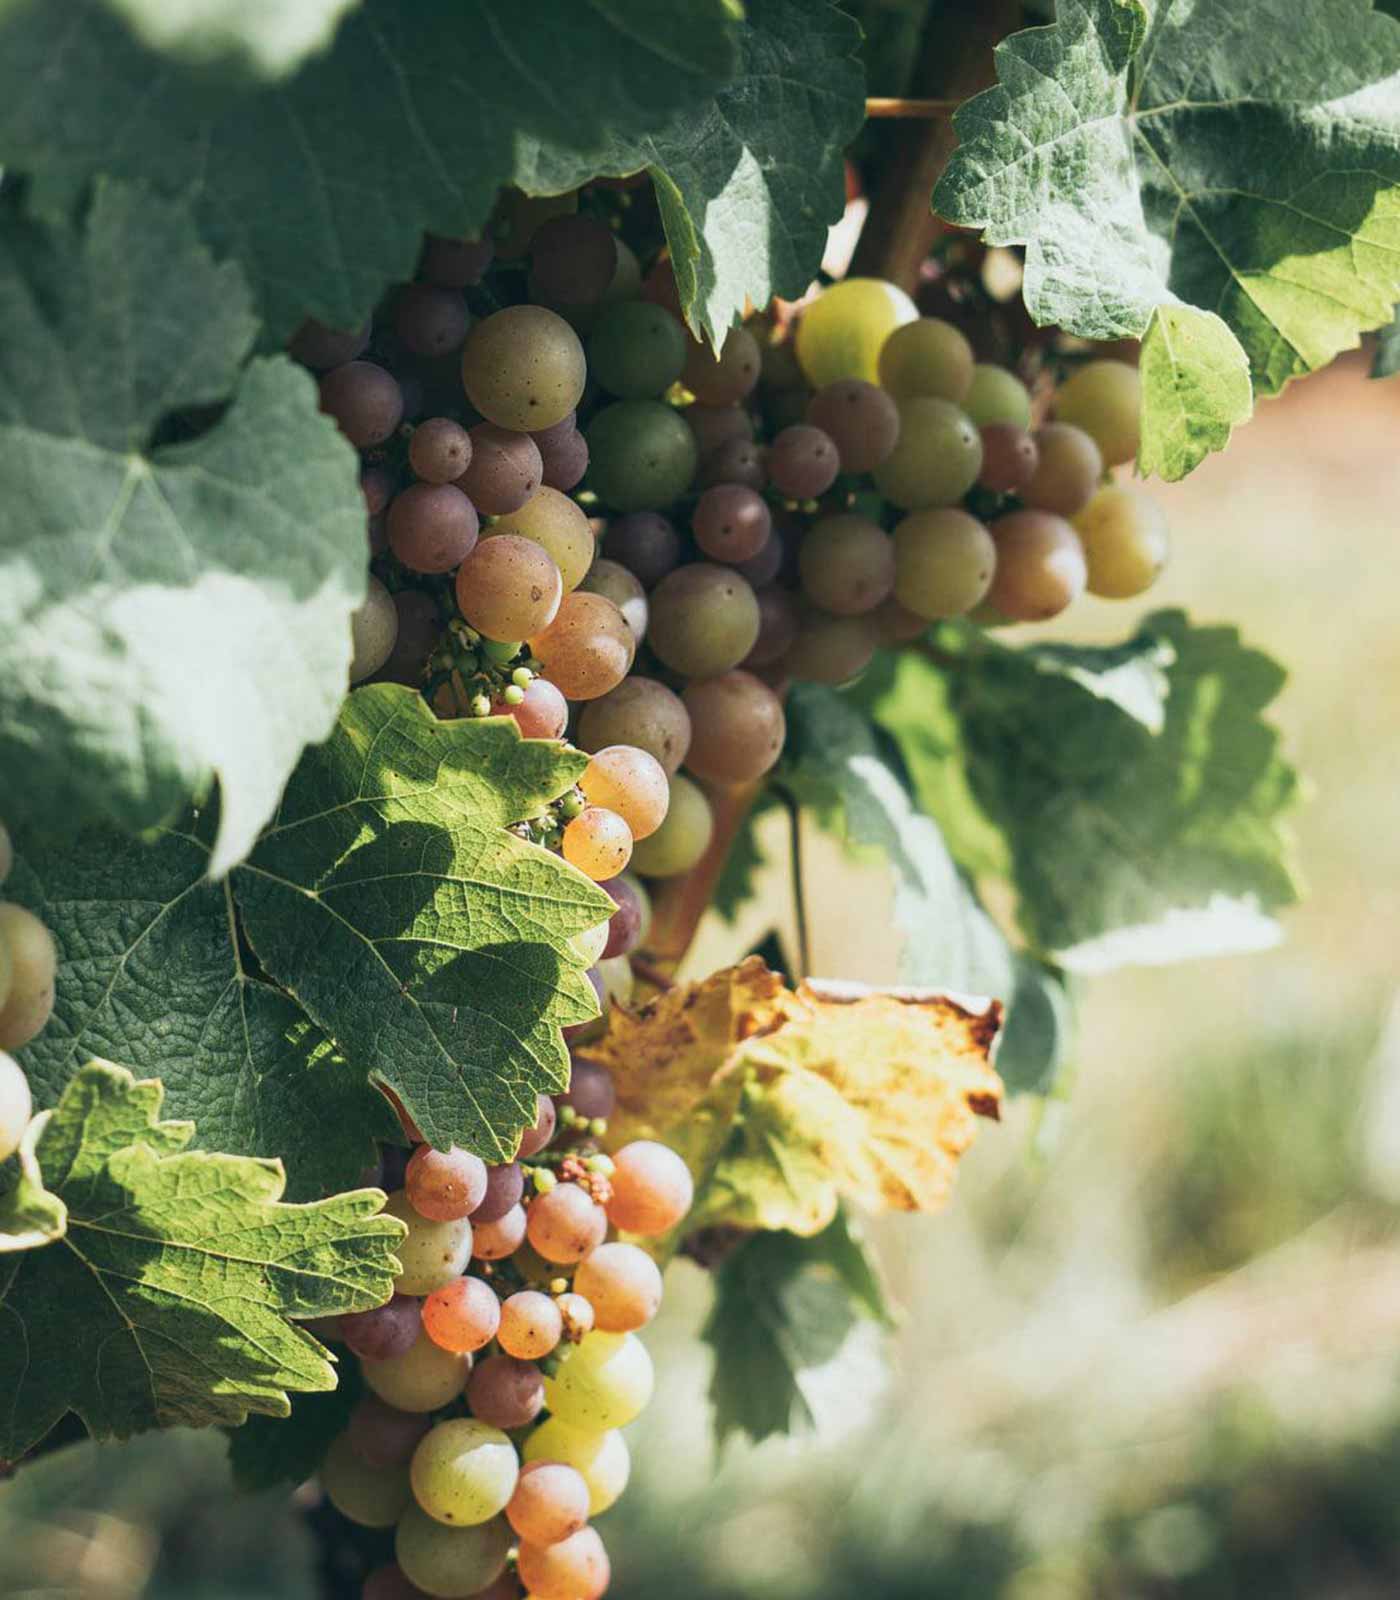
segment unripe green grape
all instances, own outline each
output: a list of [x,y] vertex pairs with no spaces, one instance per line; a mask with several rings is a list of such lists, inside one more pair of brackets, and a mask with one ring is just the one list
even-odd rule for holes
[[531,652],[540,662],[545,674],[569,700],[589,700],[607,693],[623,682],[634,658],[637,644],[618,607],[603,596],[578,590],[565,596],[554,619],[547,628],[529,638]]
[[895,564],[894,597],[907,611],[927,620],[964,615],[981,602],[991,586],[996,566],[996,547],[986,525],[959,509],[947,508],[916,512],[903,519],[894,530]]
[[416,1505],[410,1505],[399,1521],[395,1539],[395,1556],[406,1577],[433,1600],[469,1600],[504,1572],[514,1535],[504,1517],[466,1527],[451,1527],[434,1519]]
[[1169,548],[1168,522],[1159,505],[1146,493],[1131,486],[1108,485],[1100,489],[1073,522],[1083,544],[1088,570],[1088,588],[1091,593],[1111,599],[1130,599],[1150,588],[1166,565]]
[[518,1460],[514,1446],[504,1432],[476,1419],[456,1418],[439,1423],[423,1439],[414,1452],[410,1468],[412,1495],[421,1509],[440,1522],[468,1526],[484,1523],[501,1513],[513,1494],[518,1474]]
[[562,1361],[553,1377],[545,1377],[546,1404],[552,1415],[594,1433],[625,1426],[639,1416],[651,1399],[654,1386],[653,1364],[644,1344],[632,1333],[609,1333],[596,1330],[585,1337]]
[[669,809],[666,818],[656,832],[636,844],[632,858],[632,870],[646,877],[661,878],[677,876],[689,871],[695,866],[708,849],[713,832],[713,815],[708,799],[696,784],[682,774],[675,774],[671,780]]
[[1021,493],[1026,505],[1071,519],[1085,507],[1093,496],[1104,471],[1103,458],[1098,446],[1089,434],[1072,424],[1058,422],[1045,425],[1035,436],[1039,459],[1036,471]]
[[1051,513],[1026,510],[999,519],[990,526],[997,553],[995,576],[986,597],[1001,615],[1013,621],[1042,621],[1057,615],[1084,591],[1087,581],[1087,564],[1080,539],[1069,522]]
[[1079,427],[1096,441],[1107,467],[1134,461],[1140,444],[1141,383],[1137,368],[1124,362],[1102,359],[1085,363],[1066,382],[1055,395],[1055,413],[1058,420]]
[[808,381],[816,390],[843,379],[854,378],[873,383],[879,382],[878,356],[887,339],[896,328],[917,319],[918,311],[910,297],[895,285],[878,279],[850,277],[825,289],[815,301],[804,310],[795,335],[796,354]]
[[398,1218],[408,1226],[407,1236],[395,1245],[395,1252],[403,1267],[395,1283],[395,1292],[411,1296],[426,1296],[464,1273],[472,1252],[472,1228],[469,1220],[435,1221],[418,1214],[404,1190],[398,1190],[385,1201],[384,1214]]
[[578,1428],[552,1415],[526,1438],[522,1452],[525,1462],[555,1461],[571,1466],[583,1477],[589,1491],[590,1515],[598,1516],[611,1507],[625,1490],[630,1476],[630,1454],[624,1436],[614,1429],[600,1433]]
[[587,516],[576,502],[557,490],[544,485],[518,510],[504,514],[484,532],[486,539],[509,535],[531,540],[548,553],[559,570],[565,595],[575,589],[587,573],[594,559],[596,544]]
[[17,1062],[6,1051],[0,1051],[0,1162],[8,1160],[18,1149],[33,1114],[32,1097],[27,1078]]
[[42,922],[28,910],[12,902],[2,902],[0,906],[0,941],[9,956],[10,980],[8,997],[0,1009],[0,1049],[13,1050],[28,1044],[48,1022],[54,1007],[57,952],[52,936]]
[[792,678],[803,681],[840,684],[852,681],[864,671],[873,657],[879,638],[870,614],[851,617],[840,617],[814,610],[803,613],[797,636],[781,665]]
[[875,483],[886,499],[905,510],[956,504],[976,482],[982,465],[982,441],[973,419],[949,401],[917,396],[901,405],[901,433],[893,452],[874,470]]
[[940,398],[959,404],[965,399],[972,382],[975,360],[972,347],[962,332],[949,322],[934,317],[922,317],[894,329],[880,350],[878,365],[880,385],[900,402],[918,396]]
[[594,418],[585,432],[590,453],[588,484],[607,507],[624,512],[663,509],[684,494],[690,486],[699,460],[695,436],[674,408],[656,400],[622,400],[603,409]]
[[373,1465],[359,1456],[347,1434],[340,1434],[332,1443],[319,1471],[321,1484],[332,1504],[349,1521],[367,1528],[394,1527],[412,1499],[407,1465],[403,1464],[388,1467]]
[[586,362],[578,336],[563,318],[541,306],[514,305],[484,318],[469,333],[462,354],[462,381],[472,405],[489,421],[517,431],[537,432],[552,426],[577,407],[586,380]]
[[814,605],[835,615],[856,615],[873,610],[892,590],[895,572],[894,550],[888,535],[873,521],[856,513],[841,513],[818,520],[805,535],[799,549],[799,568],[803,590]]
[[419,1413],[439,1410],[457,1398],[462,1392],[471,1369],[471,1356],[442,1350],[424,1333],[406,1354],[385,1360],[365,1363],[361,1371],[366,1385],[387,1404],[399,1411]]
[[769,772],[781,755],[787,730],[781,701],[769,686],[749,672],[736,669],[715,678],[693,682],[686,688],[684,700],[691,719],[693,733],[687,764],[700,777],[723,783],[750,782]]
[[398,630],[398,612],[391,595],[379,579],[371,574],[366,598],[351,616],[352,654],[349,677],[352,684],[356,684],[377,671],[392,653]]
[[629,745],[649,752],[670,777],[683,763],[691,736],[689,717],[679,697],[659,681],[641,676],[630,676],[613,691],[585,705],[578,722],[577,741],[581,748],[592,753],[611,745]]
[[687,337],[680,323],[664,308],[646,300],[623,301],[605,310],[598,318],[588,344],[589,374],[609,393],[625,400],[658,397],[680,378],[686,359]]
[[731,568],[708,563],[696,563],[676,569],[661,580],[651,594],[650,648],[664,664],[687,677],[712,677],[735,666],[751,651],[759,631],[759,611],[752,587]]
[[994,423],[1010,423],[1022,428],[1029,428],[1031,420],[1031,402],[1029,392],[1024,384],[1005,368],[980,362],[974,367],[971,384],[961,406],[978,428]]

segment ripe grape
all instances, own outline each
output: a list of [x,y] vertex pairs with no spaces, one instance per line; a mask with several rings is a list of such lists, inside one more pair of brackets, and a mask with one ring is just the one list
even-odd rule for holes
[[754,491],[762,490],[768,484],[767,450],[751,440],[735,439],[729,441],[702,457],[695,485],[705,491],[721,485],[736,485]]
[[460,1354],[471,1354],[485,1346],[495,1335],[500,1319],[500,1303],[495,1291],[481,1279],[464,1275],[427,1296],[422,1308],[422,1324],[428,1336],[443,1349]]
[[1022,428],[1029,428],[1031,420],[1031,402],[1028,390],[1013,374],[995,365],[980,363],[974,367],[971,384],[962,402],[962,408],[978,428],[997,422],[1010,423]]
[[361,1312],[343,1315],[341,1319],[340,1336],[353,1353],[365,1361],[376,1362],[404,1355],[418,1340],[420,1329],[420,1306],[417,1299],[396,1292],[384,1305]]
[[1164,567],[1168,553],[1168,530],[1165,516],[1155,501],[1135,487],[1110,485],[1100,489],[1073,522],[1082,541],[1087,563],[1089,592],[1109,598],[1126,600],[1151,587]]
[[612,1195],[607,1205],[608,1219],[620,1230],[648,1237],[665,1233],[678,1224],[689,1211],[694,1197],[693,1179],[684,1161],[675,1151],[655,1141],[643,1140],[631,1142],[616,1153],[611,1181]]
[[590,1525],[565,1539],[545,1547],[523,1541],[518,1558],[519,1575],[534,1600],[599,1600],[609,1585],[611,1573],[608,1558],[601,1538]]
[[832,684],[848,683],[859,676],[870,663],[878,643],[878,635],[870,614],[851,617],[838,617],[816,610],[809,610],[802,615],[796,639],[780,665],[794,679]]
[[895,566],[894,596],[898,603],[922,619],[933,619],[965,615],[987,595],[996,569],[997,548],[985,525],[960,509],[945,508],[915,512],[901,520],[894,530]]
[[766,501],[752,489],[736,483],[721,483],[703,490],[692,514],[692,531],[702,551],[717,561],[728,562],[749,559],[762,548],[771,531],[771,518]]
[[622,876],[599,884],[615,902],[616,908],[606,924],[606,940],[598,956],[602,959],[612,959],[630,954],[639,944],[642,936],[643,910],[640,889],[628,877]]
[[854,378],[874,383],[878,381],[878,354],[895,328],[918,318],[917,308],[907,294],[895,285],[879,279],[850,277],[825,289],[818,299],[806,308],[797,326],[795,339],[797,356],[808,382],[817,390],[843,379]]
[[[546,486],[561,491],[572,490],[585,476],[589,462],[588,446],[584,435],[572,424],[567,432],[546,442],[544,434],[537,436],[537,446],[541,456],[543,481]],[[573,423],[574,413],[567,420]]]
[[800,615],[797,604],[788,591],[772,584],[755,591],[760,611],[760,628],[757,640],[742,664],[745,668],[768,666],[780,660],[791,647],[798,633]]
[[521,700],[513,705],[500,701],[492,701],[492,713],[510,715],[516,722],[523,737],[538,739],[556,739],[563,736],[568,722],[568,702],[557,687],[546,679],[536,677],[526,686]]
[[681,875],[691,870],[705,854],[713,834],[713,817],[709,801],[698,786],[681,773],[671,778],[670,804],[666,819],[654,834],[637,844],[632,859],[634,870],[648,877],[663,878]]
[[524,1172],[516,1161],[488,1166],[485,1193],[472,1214],[474,1225],[498,1222],[521,1201],[524,1190]]
[[596,1326],[603,1331],[618,1333],[635,1331],[650,1322],[660,1309],[663,1291],[660,1271],[652,1257],[636,1246],[622,1241],[602,1244],[579,1263],[574,1280],[576,1292],[584,1296],[594,1308]]
[[12,902],[0,902],[0,946],[8,953],[10,977],[8,996],[0,1008],[0,1050],[16,1050],[29,1043],[47,1023],[54,1009],[57,950],[49,930],[30,911]]
[[367,1528],[386,1528],[394,1526],[409,1504],[411,1495],[407,1465],[387,1466],[373,1465],[358,1455],[348,1434],[340,1434],[331,1444],[321,1465],[319,1476],[327,1497],[341,1515],[351,1522]]
[[757,638],[759,622],[758,606],[751,585],[730,569],[708,563],[697,563],[679,568],[660,582],[651,595],[650,647],[661,661],[675,671],[691,677],[710,677],[734,667],[748,654]]
[[573,1467],[583,1478],[588,1489],[590,1515],[598,1516],[611,1507],[625,1490],[630,1474],[630,1454],[623,1435],[614,1429],[599,1433],[579,1429],[552,1416],[532,1432],[525,1441],[522,1453],[526,1464],[549,1459]]
[[506,428],[532,432],[548,428],[577,407],[587,378],[584,351],[576,333],[562,317],[539,305],[513,305],[484,318],[469,333],[462,355],[462,380],[471,404],[489,421]]
[[684,702],[692,720],[692,740],[686,763],[695,775],[718,782],[736,783],[753,781],[769,770],[779,760],[787,731],[781,700],[767,685],[747,671],[735,669],[714,678],[693,682],[685,689]]
[[443,1350],[422,1332],[406,1353],[381,1360],[366,1362],[363,1368],[364,1380],[369,1389],[388,1405],[402,1412],[423,1413],[439,1410],[461,1395],[471,1368],[471,1356]]
[[572,1265],[602,1241],[606,1233],[608,1219],[603,1209],[582,1186],[575,1183],[561,1183],[556,1188],[538,1196],[530,1205],[528,1213],[528,1236],[531,1246],[548,1262]]
[[681,411],[680,415],[694,433],[699,453],[703,460],[724,445],[734,441],[752,442],[754,437],[754,425],[749,413],[740,405],[709,406],[698,402]]
[[537,1113],[535,1123],[523,1131],[516,1153],[517,1159],[531,1158],[549,1145],[555,1133],[557,1115],[552,1099],[546,1095],[537,1095]]
[[396,298],[393,316],[394,330],[410,352],[426,358],[442,357],[460,348],[466,336],[470,318],[460,293],[435,285],[417,283],[404,286]]
[[889,536],[873,521],[856,513],[843,513],[822,518],[811,527],[799,547],[799,569],[804,592],[815,605],[835,615],[856,615],[872,610],[891,592],[895,574],[895,552]]
[[657,513],[644,511],[628,514],[609,523],[603,539],[603,547],[609,556],[632,572],[644,588],[650,588],[675,567],[680,558],[682,547],[680,536],[668,520]]
[[900,428],[899,408],[892,397],[876,385],[859,378],[846,378],[827,385],[813,396],[806,409],[806,421],[824,432],[835,444],[842,470],[849,473],[868,473],[890,456],[898,441]]
[[587,704],[579,719],[577,742],[586,751],[595,752],[609,745],[626,744],[649,752],[670,776],[684,761],[691,735],[689,717],[681,701],[670,689],[653,679],[633,675],[608,694]]
[[381,464],[363,468],[360,477],[360,485],[367,512],[372,519],[386,509],[397,487],[399,477],[387,467]]
[[990,423],[980,429],[983,448],[983,461],[978,481],[985,488],[1000,494],[1022,494],[1035,477],[1041,458],[1036,439],[1026,429],[1011,423]]
[[490,240],[457,239],[428,233],[426,237],[418,275],[425,281],[444,288],[462,289],[478,284],[494,257],[494,246]]
[[393,1562],[376,1567],[366,1577],[360,1593],[360,1600],[427,1600],[426,1592],[420,1589],[409,1580],[397,1563]]
[[471,436],[458,422],[446,417],[432,417],[414,428],[409,447],[409,464],[419,478],[434,484],[449,484],[460,478],[471,463],[473,446]]
[[406,1166],[404,1189],[410,1203],[420,1216],[438,1222],[453,1222],[469,1216],[481,1202],[487,1187],[487,1168],[478,1156],[454,1146],[444,1153],[427,1144],[420,1144]]
[[411,485],[397,494],[388,511],[389,543],[396,557],[410,570],[427,574],[442,574],[456,568],[476,547],[480,523],[473,503],[456,485],[420,482]]
[[781,533],[775,528],[755,556],[747,560],[733,563],[735,569],[757,591],[773,583],[784,566],[787,546]]
[[1107,466],[1126,464],[1136,457],[1140,440],[1141,385],[1137,368],[1116,360],[1099,359],[1085,363],[1061,387],[1055,396],[1055,413],[1059,421],[1079,427],[1094,439]]
[[565,595],[576,589],[594,560],[595,541],[586,515],[576,502],[561,492],[547,486],[541,488],[521,507],[500,517],[488,530],[487,538],[513,536],[531,540],[547,552],[559,570]]
[[390,657],[397,635],[399,613],[388,591],[379,579],[370,575],[366,598],[351,616],[352,657],[349,672],[349,681],[355,685],[379,670]]
[[[18,1149],[33,1114],[32,1099],[27,1077],[13,1057],[4,1051],[0,1051],[0,1162],[8,1160]],[[0,969],[3,969],[3,955],[0,955]]]
[[467,1402],[474,1416],[494,1427],[513,1429],[527,1425],[539,1415],[544,1406],[544,1386],[542,1374],[535,1363],[508,1356],[491,1356],[478,1365],[466,1387]]
[[383,443],[399,425],[404,413],[403,395],[396,380],[382,368],[369,362],[353,360],[326,372],[319,385],[319,409],[332,418],[348,441],[359,450]]
[[596,414],[586,431],[590,457],[589,485],[607,507],[623,512],[659,509],[679,498],[690,487],[699,457],[694,436],[675,409],[657,400],[622,400],[606,407]]
[[530,242],[532,290],[540,299],[568,306],[593,305],[601,299],[611,283],[617,267],[618,254],[615,237],[606,224],[584,212],[552,216],[537,228]]
[[901,434],[893,453],[873,472],[876,483],[884,497],[905,510],[953,504],[960,500],[977,480],[982,464],[982,440],[972,418],[949,401],[928,397],[916,397],[901,404]]
[[618,607],[603,596],[577,590],[564,597],[552,622],[544,630],[528,635],[531,652],[539,660],[544,671],[570,700],[592,700],[614,689],[626,676],[635,655],[636,643]]
[[603,1066],[575,1056],[571,1062],[571,1075],[569,1089],[560,1099],[561,1104],[570,1105],[579,1116],[586,1119],[609,1118],[616,1104],[616,1090],[610,1073]]
[[885,390],[900,401],[923,395],[961,404],[973,381],[974,355],[971,344],[960,330],[945,320],[922,316],[895,329],[881,348],[878,360],[879,381]]
[[537,492],[543,483],[543,461],[537,442],[529,434],[512,431],[484,421],[468,431],[473,450],[470,461],[457,483],[483,514],[502,515],[517,510]]
[[644,1344],[632,1333],[612,1333],[595,1330],[569,1351],[553,1376],[545,1378],[546,1405],[551,1413],[566,1422],[595,1433],[626,1426],[640,1415],[651,1399],[654,1386],[654,1373],[651,1358]]
[[761,365],[759,346],[751,333],[743,327],[734,327],[728,332],[717,359],[708,345],[694,340],[688,340],[681,379],[699,402],[715,406],[737,403],[750,393],[757,383]]
[[996,571],[987,598],[1001,615],[1013,621],[1039,621],[1058,615],[1084,591],[1088,577],[1083,546],[1070,523],[1048,512],[1026,510],[996,520],[990,530],[996,549]]
[[644,588],[632,572],[618,562],[600,557],[594,563],[579,587],[586,592],[599,594],[610,600],[622,614],[637,644],[643,641],[647,630],[649,615],[649,606]]
[[571,1536],[587,1523],[590,1512],[590,1497],[587,1483],[577,1469],[560,1462],[537,1461],[525,1464],[520,1471],[515,1491],[506,1509],[506,1515],[518,1537],[539,1546],[551,1545]]
[[359,1399],[351,1413],[347,1424],[346,1435],[357,1454],[369,1465],[380,1467],[406,1465],[418,1443],[432,1425],[425,1415],[397,1411],[372,1394]]
[[297,330],[288,343],[287,350],[293,359],[314,370],[322,371],[343,366],[359,357],[369,345],[370,325],[349,331],[333,329],[309,317]]
[[872,617],[877,629],[880,645],[893,646],[912,642],[925,634],[928,628],[928,620],[902,605],[893,594],[877,608]]
[[464,1272],[472,1252],[472,1226],[467,1220],[435,1221],[420,1215],[411,1204],[406,1193],[401,1190],[389,1196],[384,1207],[384,1214],[400,1218],[408,1227],[407,1236],[395,1245],[395,1253],[402,1264],[402,1271],[394,1283],[397,1293],[425,1296]]
[[415,1450],[410,1469],[413,1496],[422,1510],[441,1522],[466,1526],[482,1524],[503,1511],[515,1489],[519,1462],[513,1445],[505,1433],[475,1418],[457,1418],[441,1422],[431,1429]]
[[1090,435],[1074,425],[1058,422],[1045,425],[1036,435],[1039,462],[1036,472],[1020,494],[1029,506],[1070,518],[1083,510],[1093,496],[1104,469],[1103,458],[1098,446]]
[[492,1221],[475,1221],[473,1227],[473,1254],[478,1259],[486,1261],[502,1260],[513,1254],[526,1237],[526,1215],[523,1206],[515,1205],[505,1211],[499,1219]]
[[680,378],[686,357],[687,341],[683,327],[667,310],[649,301],[623,301],[605,310],[598,319],[588,345],[589,373],[605,391],[622,399],[640,399],[658,397]]
[[504,1572],[514,1535],[503,1517],[470,1526],[450,1526],[431,1517],[417,1505],[410,1505],[399,1521],[395,1539],[395,1555],[400,1568],[412,1583],[436,1600],[463,1600],[477,1595]]
[[455,593],[459,609],[468,623],[491,640],[512,640],[528,637],[549,625],[559,612],[563,591],[562,577],[552,557],[534,541],[512,535],[500,535],[482,540],[461,565],[455,577]]
[[670,788],[666,771],[652,754],[639,747],[618,743],[595,752],[579,782],[579,787],[590,806],[607,808],[623,818],[634,839],[646,838],[661,825],[667,812]]
[[797,500],[815,499],[831,487],[840,469],[840,462],[835,442],[820,429],[807,423],[797,423],[781,429],[773,440],[767,455],[767,469],[770,482],[782,494]]
[[498,1340],[506,1354],[522,1359],[537,1360],[547,1355],[559,1344],[563,1331],[562,1316],[556,1304],[548,1295],[532,1290],[525,1290],[512,1295],[503,1302]]

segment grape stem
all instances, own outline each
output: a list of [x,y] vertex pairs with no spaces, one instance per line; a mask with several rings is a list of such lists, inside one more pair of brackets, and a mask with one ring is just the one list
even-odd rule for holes
[[675,986],[675,980],[653,961],[642,955],[632,955],[631,966],[635,977],[663,992]]
[[950,116],[962,103],[955,99],[892,97],[867,97],[865,104],[866,118],[934,119]]

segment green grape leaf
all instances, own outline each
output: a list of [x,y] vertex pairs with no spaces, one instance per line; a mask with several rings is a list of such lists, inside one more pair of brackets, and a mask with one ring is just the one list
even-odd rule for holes
[[1026,245],[1025,297],[1034,318],[1095,340],[1145,336],[1143,468],[1182,477],[1250,412],[1249,388],[1266,395],[1357,344],[1361,333],[1388,323],[1400,292],[1400,121],[1395,87],[1400,67],[1400,29],[1363,0],[1338,0],[1300,8],[1290,0],[1163,0],[1150,9],[1140,0],[1061,0],[1054,24],[1014,35],[997,48],[998,85],[971,100],[954,118],[961,144],[934,193],[934,206],[951,221],[979,229],[991,243]]
[[16,1157],[17,1172],[8,1190],[0,1180],[0,1255],[38,1248],[63,1237],[67,1227],[67,1210],[62,1200],[45,1187],[35,1153],[35,1147],[48,1119],[48,1113],[42,1113],[30,1122]]
[[361,0],[173,0],[105,0],[108,5],[127,20],[132,30],[153,48],[197,62],[248,70],[269,78],[286,75],[329,42],[341,20]]
[[181,66],[143,44],[97,0],[26,0],[0,15],[0,161],[64,193],[99,171],[142,179],[167,194],[190,194],[206,242],[242,265],[272,338],[281,340],[309,313],[336,327],[358,327],[390,283],[412,276],[424,229],[460,235],[485,225],[500,185],[514,176],[518,141],[536,137],[583,149],[611,137],[639,137],[708,96],[731,75],[735,62],[733,9],[725,0],[541,0],[513,8],[490,0],[365,0],[342,23],[331,46],[287,81],[261,85],[221,82],[197,67]]
[[726,858],[712,895],[711,906],[725,921],[733,923],[756,893],[760,875],[769,862],[758,837],[757,822],[775,803],[770,791],[764,790],[740,827]]
[[[53,849],[23,833],[8,891],[35,910],[54,934],[60,953],[55,1020],[21,1054],[40,1102],[50,1105],[88,1055],[128,1053],[164,1079],[173,1111],[198,1119],[201,1139],[238,1153],[282,1156],[303,1194],[343,1187],[373,1155],[368,1140],[394,1127],[371,1081],[392,1087],[433,1142],[465,1144],[494,1159],[510,1153],[520,1129],[535,1120],[535,1093],[564,1088],[568,1061],[558,1028],[596,1013],[596,1002],[570,938],[608,915],[613,902],[572,867],[505,831],[571,787],[588,758],[551,742],[523,740],[508,717],[439,723],[415,691],[377,684],[349,695],[333,738],[305,755],[254,854],[222,883],[208,882],[209,816],[164,831],[152,847],[92,831]],[[240,947],[240,931],[260,964],[263,982]]]
[[0,1420],[0,1459],[18,1460],[71,1411],[95,1437],[122,1437],[154,1427],[240,1423],[251,1411],[281,1416],[289,1410],[288,1390],[329,1390],[336,1380],[326,1350],[287,1320],[367,1309],[386,1300],[399,1265],[393,1251],[404,1230],[398,1220],[378,1214],[384,1199],[378,1190],[361,1190],[303,1207],[282,1203],[283,1175],[277,1163],[183,1149],[193,1133],[188,1124],[160,1120],[162,1086],[106,1062],[91,1062],[73,1079],[41,1132],[35,1153],[46,1183],[69,1210],[67,1234],[48,1248],[15,1256],[0,1271],[0,1390],[7,1398]]
[[640,138],[614,136],[603,148],[525,144],[516,180],[532,192],[555,193],[575,187],[594,174],[621,175],[647,167],[653,176],[682,303],[692,328],[718,345],[749,304],[765,307],[774,295],[795,298],[805,292],[820,265],[829,225],[840,219],[844,205],[844,151],[860,131],[864,115],[864,76],[858,55],[861,31],[855,21],[827,0],[749,0],[739,33],[740,65],[734,80],[709,99]]
[[[198,240],[188,211],[131,187],[103,183],[81,227],[39,224],[6,206],[0,237],[0,621],[0,813],[67,829],[86,820],[145,830],[169,819],[219,779],[222,823],[208,865],[218,875],[246,854],[303,748],[330,732],[349,672],[351,613],[364,595],[364,517],[354,454],[318,410],[310,378],[281,357],[239,369],[256,327],[238,268],[215,263]],[[152,445],[158,426],[173,412],[228,402],[228,409],[205,433],[186,443]]]
[[1066,976],[1051,964],[1018,952],[1013,960],[1012,987],[1006,1001],[1006,1016],[992,1061],[1010,1094],[1049,1096],[1055,1093],[1072,1063],[1076,1032],[1075,1001]]
[[875,1320],[888,1325],[890,1318],[872,1263],[840,1213],[821,1234],[804,1238],[788,1232],[760,1232],[747,1237],[724,1262],[715,1276],[715,1300],[703,1333],[715,1356],[710,1391],[716,1433],[721,1442],[736,1432],[755,1441],[814,1425],[815,1416],[803,1382],[810,1372],[837,1357],[860,1320]]
[[[1126,963],[1155,963],[1268,946],[1279,937],[1273,914],[1297,898],[1287,814],[1297,797],[1297,776],[1280,754],[1277,733],[1262,717],[1284,683],[1284,672],[1270,658],[1245,646],[1232,628],[1192,626],[1180,612],[1151,616],[1129,646],[1099,652],[1039,646],[1010,650],[985,641],[954,675],[955,706],[961,719],[972,786],[987,812],[1006,831],[1022,924],[1034,943],[1070,970],[1093,973]],[[1095,654],[1104,669],[1095,683]]]
[[289,1416],[253,1415],[229,1433],[229,1461],[236,1486],[244,1492],[254,1492],[286,1484],[297,1486],[316,1474],[332,1441],[347,1427],[350,1415],[365,1390],[357,1361],[343,1363],[334,1390],[295,1395]]

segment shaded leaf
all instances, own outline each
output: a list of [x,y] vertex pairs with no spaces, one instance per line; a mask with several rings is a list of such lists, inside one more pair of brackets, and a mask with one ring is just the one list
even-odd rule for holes
[[295,1395],[289,1416],[253,1415],[229,1433],[229,1461],[237,1488],[248,1493],[283,1485],[299,1485],[317,1474],[331,1443],[346,1428],[352,1411],[365,1390],[358,1362],[352,1359],[341,1365],[334,1390]]

